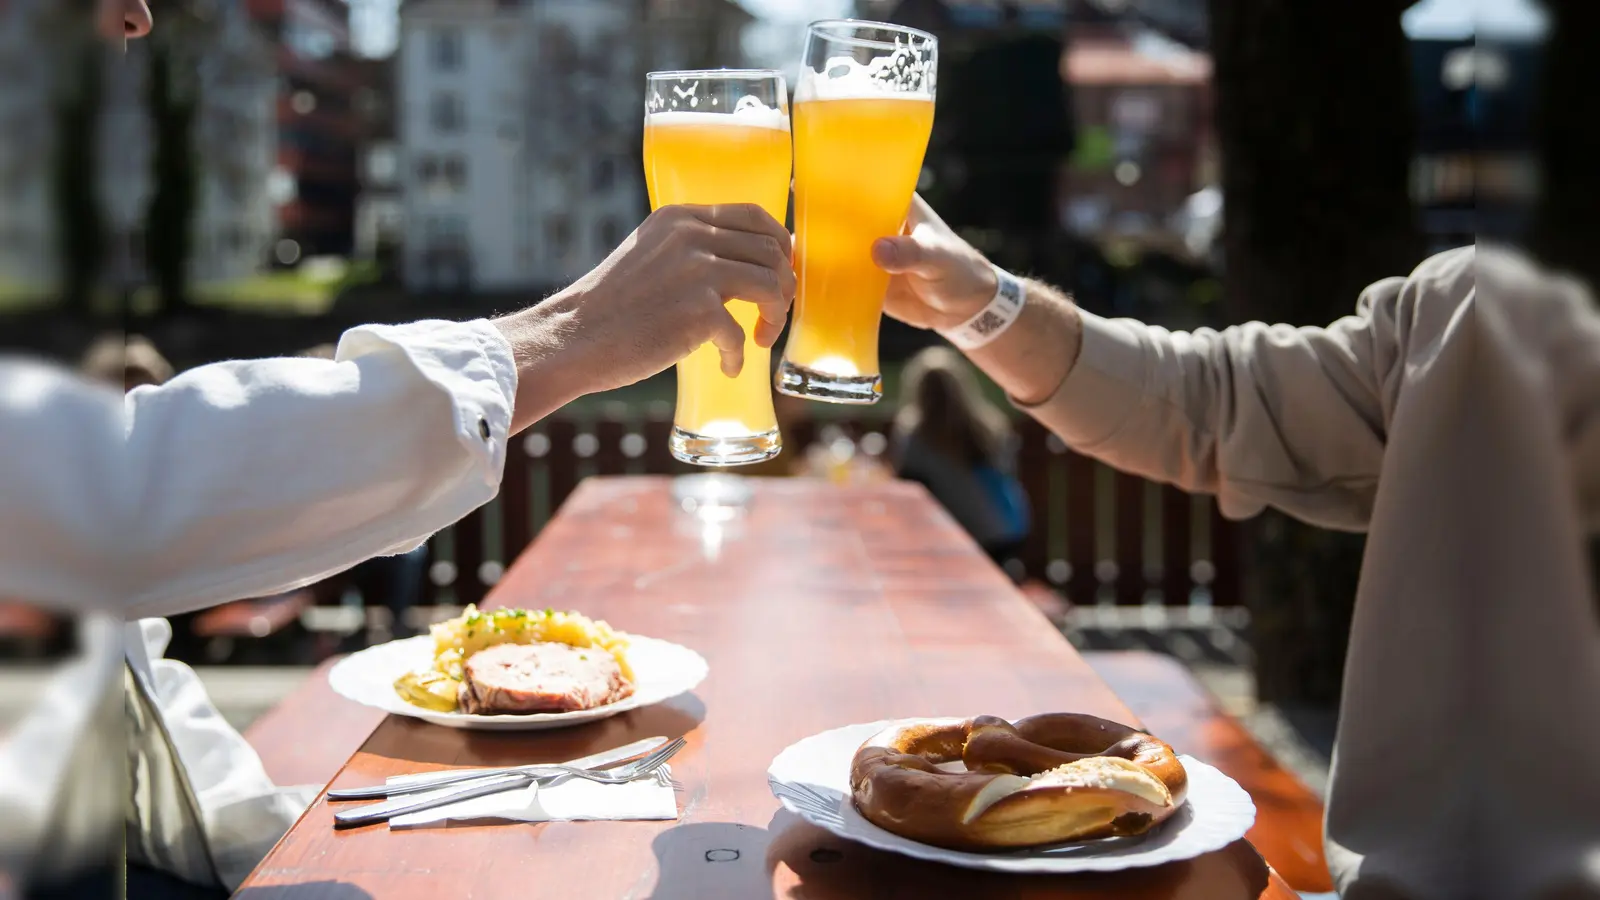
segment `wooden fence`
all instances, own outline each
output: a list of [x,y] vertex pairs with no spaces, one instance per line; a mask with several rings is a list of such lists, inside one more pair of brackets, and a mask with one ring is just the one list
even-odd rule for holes
[[[1211,498],[1192,495],[1119,472],[1073,452],[1031,419],[1022,421],[1020,428],[1019,476],[1034,510],[1030,540],[1007,566],[1017,578],[1046,582],[1077,604],[1235,605],[1239,603],[1240,561],[1238,526],[1220,517]],[[511,442],[500,497],[433,539],[427,602],[477,603],[503,573],[505,565],[527,546],[581,479],[592,475],[652,474],[667,475],[704,471],[677,462],[669,454],[670,410],[657,405],[637,419],[618,415],[589,419],[559,416],[548,419]],[[823,424],[837,426],[868,454],[883,453],[886,421],[833,419]],[[816,440],[819,424],[812,422],[785,431],[788,448],[804,448]]]

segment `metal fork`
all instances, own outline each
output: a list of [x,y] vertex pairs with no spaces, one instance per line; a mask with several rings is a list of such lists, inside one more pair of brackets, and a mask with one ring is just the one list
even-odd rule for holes
[[394,817],[506,791],[525,788],[532,784],[553,784],[571,777],[607,784],[623,783],[656,774],[687,742],[680,737],[644,758],[613,770],[600,771],[566,766],[542,767],[540,774],[517,772],[487,783],[444,789],[421,796],[383,802],[335,813],[335,827],[353,827],[387,820]]

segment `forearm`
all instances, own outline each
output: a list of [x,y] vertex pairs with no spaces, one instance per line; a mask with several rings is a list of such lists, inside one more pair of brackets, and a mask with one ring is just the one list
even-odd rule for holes
[[128,397],[121,505],[108,520],[122,535],[126,612],[136,616],[169,614],[241,597],[264,595],[314,581],[374,556],[408,549],[490,499],[499,488],[517,384],[512,349],[485,323],[427,322],[409,326],[357,328],[342,339],[338,361],[275,359],[217,364],[188,372],[161,388],[137,390]]
[[1074,366],[1081,347],[1083,322],[1076,305],[1060,291],[1042,282],[1030,280],[1024,282],[1028,298],[1017,321],[991,343],[969,352],[969,358],[1015,400],[1025,406],[1040,403],[1054,395]]

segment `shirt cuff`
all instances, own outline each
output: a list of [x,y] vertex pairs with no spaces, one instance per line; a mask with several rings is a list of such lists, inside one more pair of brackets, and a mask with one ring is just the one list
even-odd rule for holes
[[1080,310],[1082,329],[1081,349],[1073,367],[1054,394],[1037,404],[1027,405],[1012,399],[1014,405],[1033,416],[1053,431],[1070,447],[1080,450],[1092,448],[1112,438],[1146,400],[1146,352],[1137,329],[1128,320],[1109,320]]
[[425,379],[451,396],[457,440],[480,464],[486,484],[497,487],[503,476],[518,380],[512,349],[500,330],[484,319],[461,323],[436,320],[427,320],[403,325],[368,325],[349,330],[341,339],[336,356],[338,362],[353,359],[381,347],[401,351]]

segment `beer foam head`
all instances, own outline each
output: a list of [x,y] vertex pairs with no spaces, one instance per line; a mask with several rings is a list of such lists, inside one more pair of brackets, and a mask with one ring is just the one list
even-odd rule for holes
[[646,123],[652,126],[679,126],[684,125],[756,127],[780,130],[789,130],[789,119],[785,110],[768,106],[755,97],[746,96],[742,98],[732,110],[715,110],[708,103],[706,109],[670,109],[647,112]]
[[933,41],[897,37],[891,50],[864,63],[850,56],[830,56],[820,71],[810,66],[803,67],[796,91],[796,102],[833,99],[902,99],[927,101],[933,98],[936,79],[936,45]]

